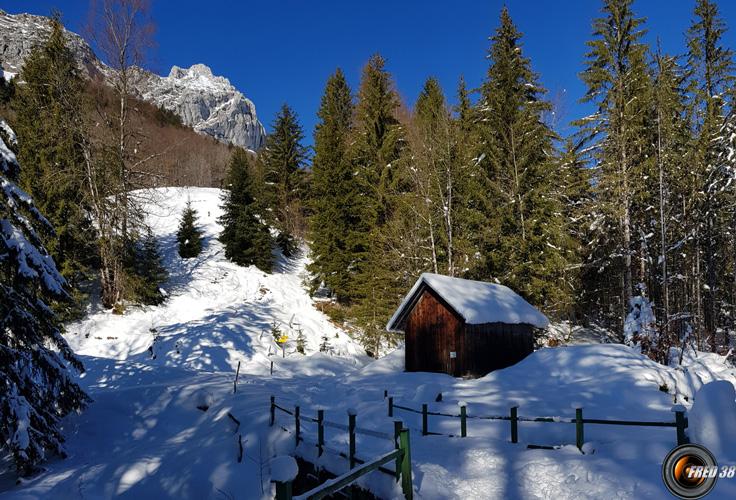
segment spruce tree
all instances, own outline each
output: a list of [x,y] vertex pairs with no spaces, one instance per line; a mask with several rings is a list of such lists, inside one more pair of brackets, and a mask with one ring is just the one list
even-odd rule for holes
[[697,260],[696,267],[703,270],[702,276],[695,276],[698,290],[704,290],[695,297],[695,308],[702,322],[697,325],[696,334],[714,349],[716,344],[715,337],[718,323],[725,318],[720,317],[722,289],[721,277],[725,275],[723,263],[729,260],[724,250],[728,245],[718,219],[723,199],[717,192],[709,188],[718,154],[717,147],[719,132],[724,121],[727,95],[734,83],[733,51],[723,46],[723,36],[726,30],[724,21],[720,18],[716,4],[709,0],[698,0],[694,9],[695,21],[687,32],[687,68],[689,80],[688,90],[691,96],[689,112],[693,139],[689,154],[694,173],[692,195],[697,202],[695,212],[699,214],[698,224],[694,229],[696,247],[694,253]]
[[572,289],[561,285],[565,269],[569,266],[571,241],[562,210],[559,192],[554,189],[558,172],[553,143],[554,133],[544,120],[544,114],[550,110],[550,104],[542,98],[546,91],[539,85],[537,75],[531,70],[531,61],[522,53],[521,34],[513,23],[508,11],[505,7],[500,14],[500,24],[493,36],[489,56],[491,63],[481,89],[481,98],[476,110],[479,133],[482,143],[480,164],[484,171],[487,190],[484,194],[484,208],[488,222],[479,242],[484,261],[472,274],[484,280],[497,279],[513,288],[533,303],[552,313],[560,313],[570,306]]
[[18,86],[12,104],[16,114],[15,124],[19,142],[18,156],[21,163],[30,166],[21,172],[20,185],[31,194],[39,207],[55,228],[55,235],[43,241],[53,256],[60,270],[75,291],[88,276],[91,266],[95,265],[95,232],[89,216],[89,208],[84,195],[84,159],[81,145],[84,139],[81,135],[84,105],[84,83],[78,71],[74,55],[68,47],[65,33],[59,18],[51,19],[51,31],[48,41],[32,50],[18,76],[25,84]]
[[166,296],[161,290],[161,285],[168,279],[168,274],[163,264],[159,249],[157,240],[150,228],[146,228],[145,235],[138,241],[130,242],[126,267],[126,272],[129,283],[127,287],[131,299],[141,304],[148,305],[159,305],[165,301]]
[[296,343],[296,349],[298,353],[302,354],[306,354],[306,338],[301,328],[299,328],[297,332]]
[[265,199],[261,201],[270,214],[269,218],[280,231],[289,237],[300,236],[303,231],[302,199],[305,198],[304,166],[308,156],[306,147],[301,144],[304,137],[303,131],[295,113],[288,105],[284,104],[278,113],[272,126],[273,130],[266,140],[266,144],[260,153],[264,180],[263,193]]
[[[466,140],[461,119],[453,120],[438,80],[429,78],[418,98],[410,122],[406,126],[406,145],[399,161],[401,181],[397,183],[395,191],[395,209],[389,222],[392,258],[400,267],[394,266],[395,274],[408,276],[410,282],[425,270],[452,276],[463,273],[467,268],[467,262],[475,252],[471,247],[473,220],[479,214],[473,199],[478,190],[473,185],[479,171],[468,150],[474,146]],[[465,109],[466,119],[470,111]]]
[[589,51],[586,55],[586,67],[580,75],[588,90],[582,101],[594,104],[597,110],[593,115],[577,122],[581,129],[579,137],[590,154],[587,158],[596,167],[595,188],[595,219],[591,224],[595,229],[588,246],[592,251],[586,257],[588,264],[584,287],[592,296],[587,300],[597,304],[601,313],[620,329],[628,313],[635,286],[633,273],[634,256],[637,249],[636,240],[638,236],[633,218],[632,207],[638,194],[642,194],[640,181],[648,174],[639,167],[645,165],[644,158],[651,150],[645,143],[649,83],[646,61],[646,46],[640,41],[644,35],[643,20],[636,17],[632,9],[632,0],[604,0],[602,10],[603,16],[593,22],[594,39],[588,42]]
[[681,332],[672,329],[672,317],[687,317],[692,310],[691,293],[685,280],[672,277],[689,275],[690,262],[686,256],[690,254],[686,241],[692,228],[692,218],[688,206],[692,201],[689,191],[689,172],[688,145],[690,138],[686,117],[685,75],[676,57],[665,55],[658,49],[654,56],[652,71],[652,82],[651,117],[648,121],[657,125],[650,133],[655,152],[650,158],[653,164],[652,175],[645,182],[647,189],[655,194],[657,214],[653,221],[649,215],[650,209],[644,208],[643,226],[649,221],[645,228],[647,234],[656,234],[650,245],[648,263],[649,273],[648,286],[652,300],[656,308],[655,315],[658,320],[658,328],[661,336],[657,355],[660,361],[666,361],[669,347],[677,343]]
[[347,153],[351,131],[353,104],[351,91],[341,70],[337,69],[327,82],[318,113],[319,120],[314,133],[314,156],[312,166],[311,193],[310,207],[312,214],[309,222],[312,260],[309,269],[314,275],[314,289],[324,283],[340,303],[348,303],[353,296],[350,291],[353,274],[351,263],[362,250],[358,243],[362,238],[355,226],[356,219],[355,202],[359,197],[358,184],[353,175],[353,169]]
[[223,214],[218,221],[224,226],[219,238],[225,247],[225,257],[238,264],[244,266],[254,265],[266,272],[270,272],[272,264],[272,238],[268,227],[257,212],[256,203],[252,193],[254,187],[251,172],[251,160],[247,152],[236,148],[230,161],[228,172],[225,181],[225,192],[223,196]]
[[179,254],[182,258],[193,258],[198,256],[202,250],[202,230],[196,225],[197,217],[197,212],[192,206],[189,200],[182,214],[181,221],[177,233],[178,250]]
[[[64,456],[63,439],[59,426],[61,419],[71,412],[81,410],[89,400],[79,386],[70,379],[65,363],[82,372],[83,366],[62,336],[59,321],[47,304],[52,300],[69,300],[65,279],[58,271],[52,258],[42,244],[42,233],[54,231],[51,226],[34,205],[30,196],[21,190],[16,183],[20,169],[15,156],[8,148],[4,139],[0,140],[0,261],[0,440],[11,455],[17,470],[21,475],[32,474],[49,452]],[[13,136],[3,120],[0,129]]]
[[394,89],[390,74],[386,71],[384,59],[379,55],[374,55],[363,69],[355,115],[355,124],[351,138],[350,157],[355,179],[358,184],[358,195],[354,200],[354,223],[349,244],[352,250],[350,268],[353,273],[349,294],[356,303],[353,311],[364,332],[363,343],[376,356],[385,337],[385,323],[405,290],[406,276],[397,276],[393,268],[397,263],[387,250],[392,243],[391,236],[384,231],[395,207],[396,184],[401,180],[397,164],[403,144],[403,131],[396,116],[400,101]]

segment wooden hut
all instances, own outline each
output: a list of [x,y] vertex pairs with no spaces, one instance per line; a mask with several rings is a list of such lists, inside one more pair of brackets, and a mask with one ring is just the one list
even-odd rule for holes
[[387,324],[387,330],[391,332],[403,332],[405,336],[405,371],[423,371],[447,373],[454,376],[483,376],[491,371],[515,364],[533,351],[533,332],[535,328],[545,328],[548,324],[548,319],[511,289],[503,285],[462,279],[424,272],[417,281]]

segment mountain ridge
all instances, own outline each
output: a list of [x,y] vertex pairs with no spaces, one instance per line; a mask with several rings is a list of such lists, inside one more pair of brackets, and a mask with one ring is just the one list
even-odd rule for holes
[[[266,135],[264,127],[258,119],[254,103],[230,83],[226,77],[214,75],[209,67],[204,64],[196,64],[188,68],[172,67],[168,76],[162,76],[143,68],[138,68],[136,81],[134,86],[139,98],[177,114],[185,124],[201,134],[212,137],[221,142],[256,151],[262,146]],[[50,32],[50,18],[26,13],[12,14],[0,9],[0,56],[4,71],[12,76],[20,71],[24,62],[35,46],[41,44]],[[108,82],[114,71],[97,57],[88,43],[79,35],[65,28],[70,48],[78,61],[79,66],[86,77]]]

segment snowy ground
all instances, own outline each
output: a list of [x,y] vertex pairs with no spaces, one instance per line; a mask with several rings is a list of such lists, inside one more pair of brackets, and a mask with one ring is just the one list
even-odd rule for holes
[[[65,420],[69,458],[48,463],[46,472],[15,486],[7,474],[0,481],[0,498],[222,498],[253,499],[271,497],[269,458],[294,453],[293,418],[279,412],[276,426],[268,427],[269,395],[288,408],[300,404],[304,415],[314,416],[319,407],[326,411],[326,419],[346,425],[348,407],[357,411],[358,427],[392,433],[392,419],[387,417],[383,391],[388,390],[397,403],[417,408],[427,401],[431,410],[457,414],[459,400],[467,403],[469,416],[507,414],[511,405],[519,405],[519,415],[573,417],[575,407],[583,407],[586,417],[672,421],[671,407],[676,400],[689,408],[697,388],[712,380],[728,380],[736,385],[736,372],[717,355],[686,356],[686,370],[660,366],[623,346],[612,344],[577,345],[540,350],[519,364],[476,380],[462,380],[439,374],[404,373],[401,350],[370,364],[360,347],[317,310],[302,287],[305,259],[281,260],[272,275],[226,262],[216,239],[219,191],[211,189],[159,190],[160,206],[150,221],[163,244],[172,278],[165,288],[171,297],[163,306],[129,311],[122,317],[99,311],[69,328],[67,338],[86,363],[87,373],[80,381],[95,401],[85,412]],[[586,426],[587,455],[574,448],[574,425],[563,423],[520,423],[519,444],[510,444],[508,422],[469,419],[467,438],[419,435],[420,417],[397,410],[396,414],[411,430],[414,483],[418,498],[669,498],[660,478],[661,462],[675,443],[675,429]],[[189,196],[206,230],[205,254],[194,262],[183,262],[176,256],[174,235],[179,214]],[[363,485],[387,498],[399,494],[391,478],[377,472],[363,479]],[[359,435],[358,456],[369,459],[394,446],[389,441]],[[276,352],[268,334],[274,319],[291,337],[286,359]],[[459,420],[430,416],[430,431],[458,435]],[[327,429],[328,448],[347,452],[347,435],[341,430]],[[305,423],[303,430],[306,441],[295,452],[311,458],[314,454],[315,428]],[[736,498],[736,480],[720,480],[711,498]],[[345,460],[328,451],[319,462],[337,473],[346,469]],[[308,357],[293,353],[295,329],[301,328],[306,336]],[[330,355],[317,352],[322,335],[327,335],[335,351]],[[529,444],[568,445],[556,450],[527,450]],[[237,393],[233,394],[233,382],[238,360],[241,370]],[[433,402],[435,392],[442,391],[443,402]],[[239,440],[246,453],[239,463]],[[273,376],[269,375],[270,360],[276,361]]]

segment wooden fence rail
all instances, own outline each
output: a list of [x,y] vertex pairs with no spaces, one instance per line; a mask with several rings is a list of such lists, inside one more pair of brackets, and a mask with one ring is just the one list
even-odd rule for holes
[[466,405],[460,405],[460,414],[453,414],[440,412],[428,411],[428,404],[422,404],[421,410],[401,405],[396,403],[393,396],[388,396],[388,391],[384,391],[384,396],[387,402],[388,417],[393,417],[396,410],[420,414],[422,418],[422,435],[441,435],[441,433],[429,431],[429,416],[437,416],[460,419],[460,437],[467,437],[467,419],[492,420],[504,420],[510,422],[510,435],[512,443],[518,443],[518,422],[569,423],[576,424],[576,445],[581,451],[584,443],[584,424],[593,424],[627,426],[660,427],[672,427],[676,429],[677,444],[681,445],[688,442],[685,430],[688,425],[688,420],[685,414],[684,408],[677,406],[672,409],[675,414],[675,421],[639,421],[604,419],[587,419],[583,417],[583,408],[575,408],[575,418],[541,417],[524,417],[518,415],[518,406],[511,407],[508,416],[500,415],[483,416],[479,415],[468,415]]
[[[300,442],[305,442],[301,430],[301,422],[305,420],[317,424],[317,439],[318,457],[327,449],[325,445],[325,426],[348,432],[349,439],[348,454],[336,451],[338,455],[348,459],[350,471],[315,488],[297,498],[305,500],[316,500],[334,493],[350,485],[364,475],[376,470],[390,475],[402,483],[402,491],[406,500],[411,500],[413,495],[409,430],[404,428],[401,421],[394,421],[393,435],[357,426],[357,413],[348,412],[348,426],[325,420],[324,410],[318,409],[316,418],[303,415],[298,405],[292,411],[275,403],[275,396],[270,397],[270,426],[276,425],[276,409],[294,418],[295,440],[297,447]],[[356,434],[393,441],[394,450],[370,461],[360,459],[356,452]],[[292,500],[291,483],[276,482],[277,500]],[[382,466],[392,461],[396,461],[394,471]]]

